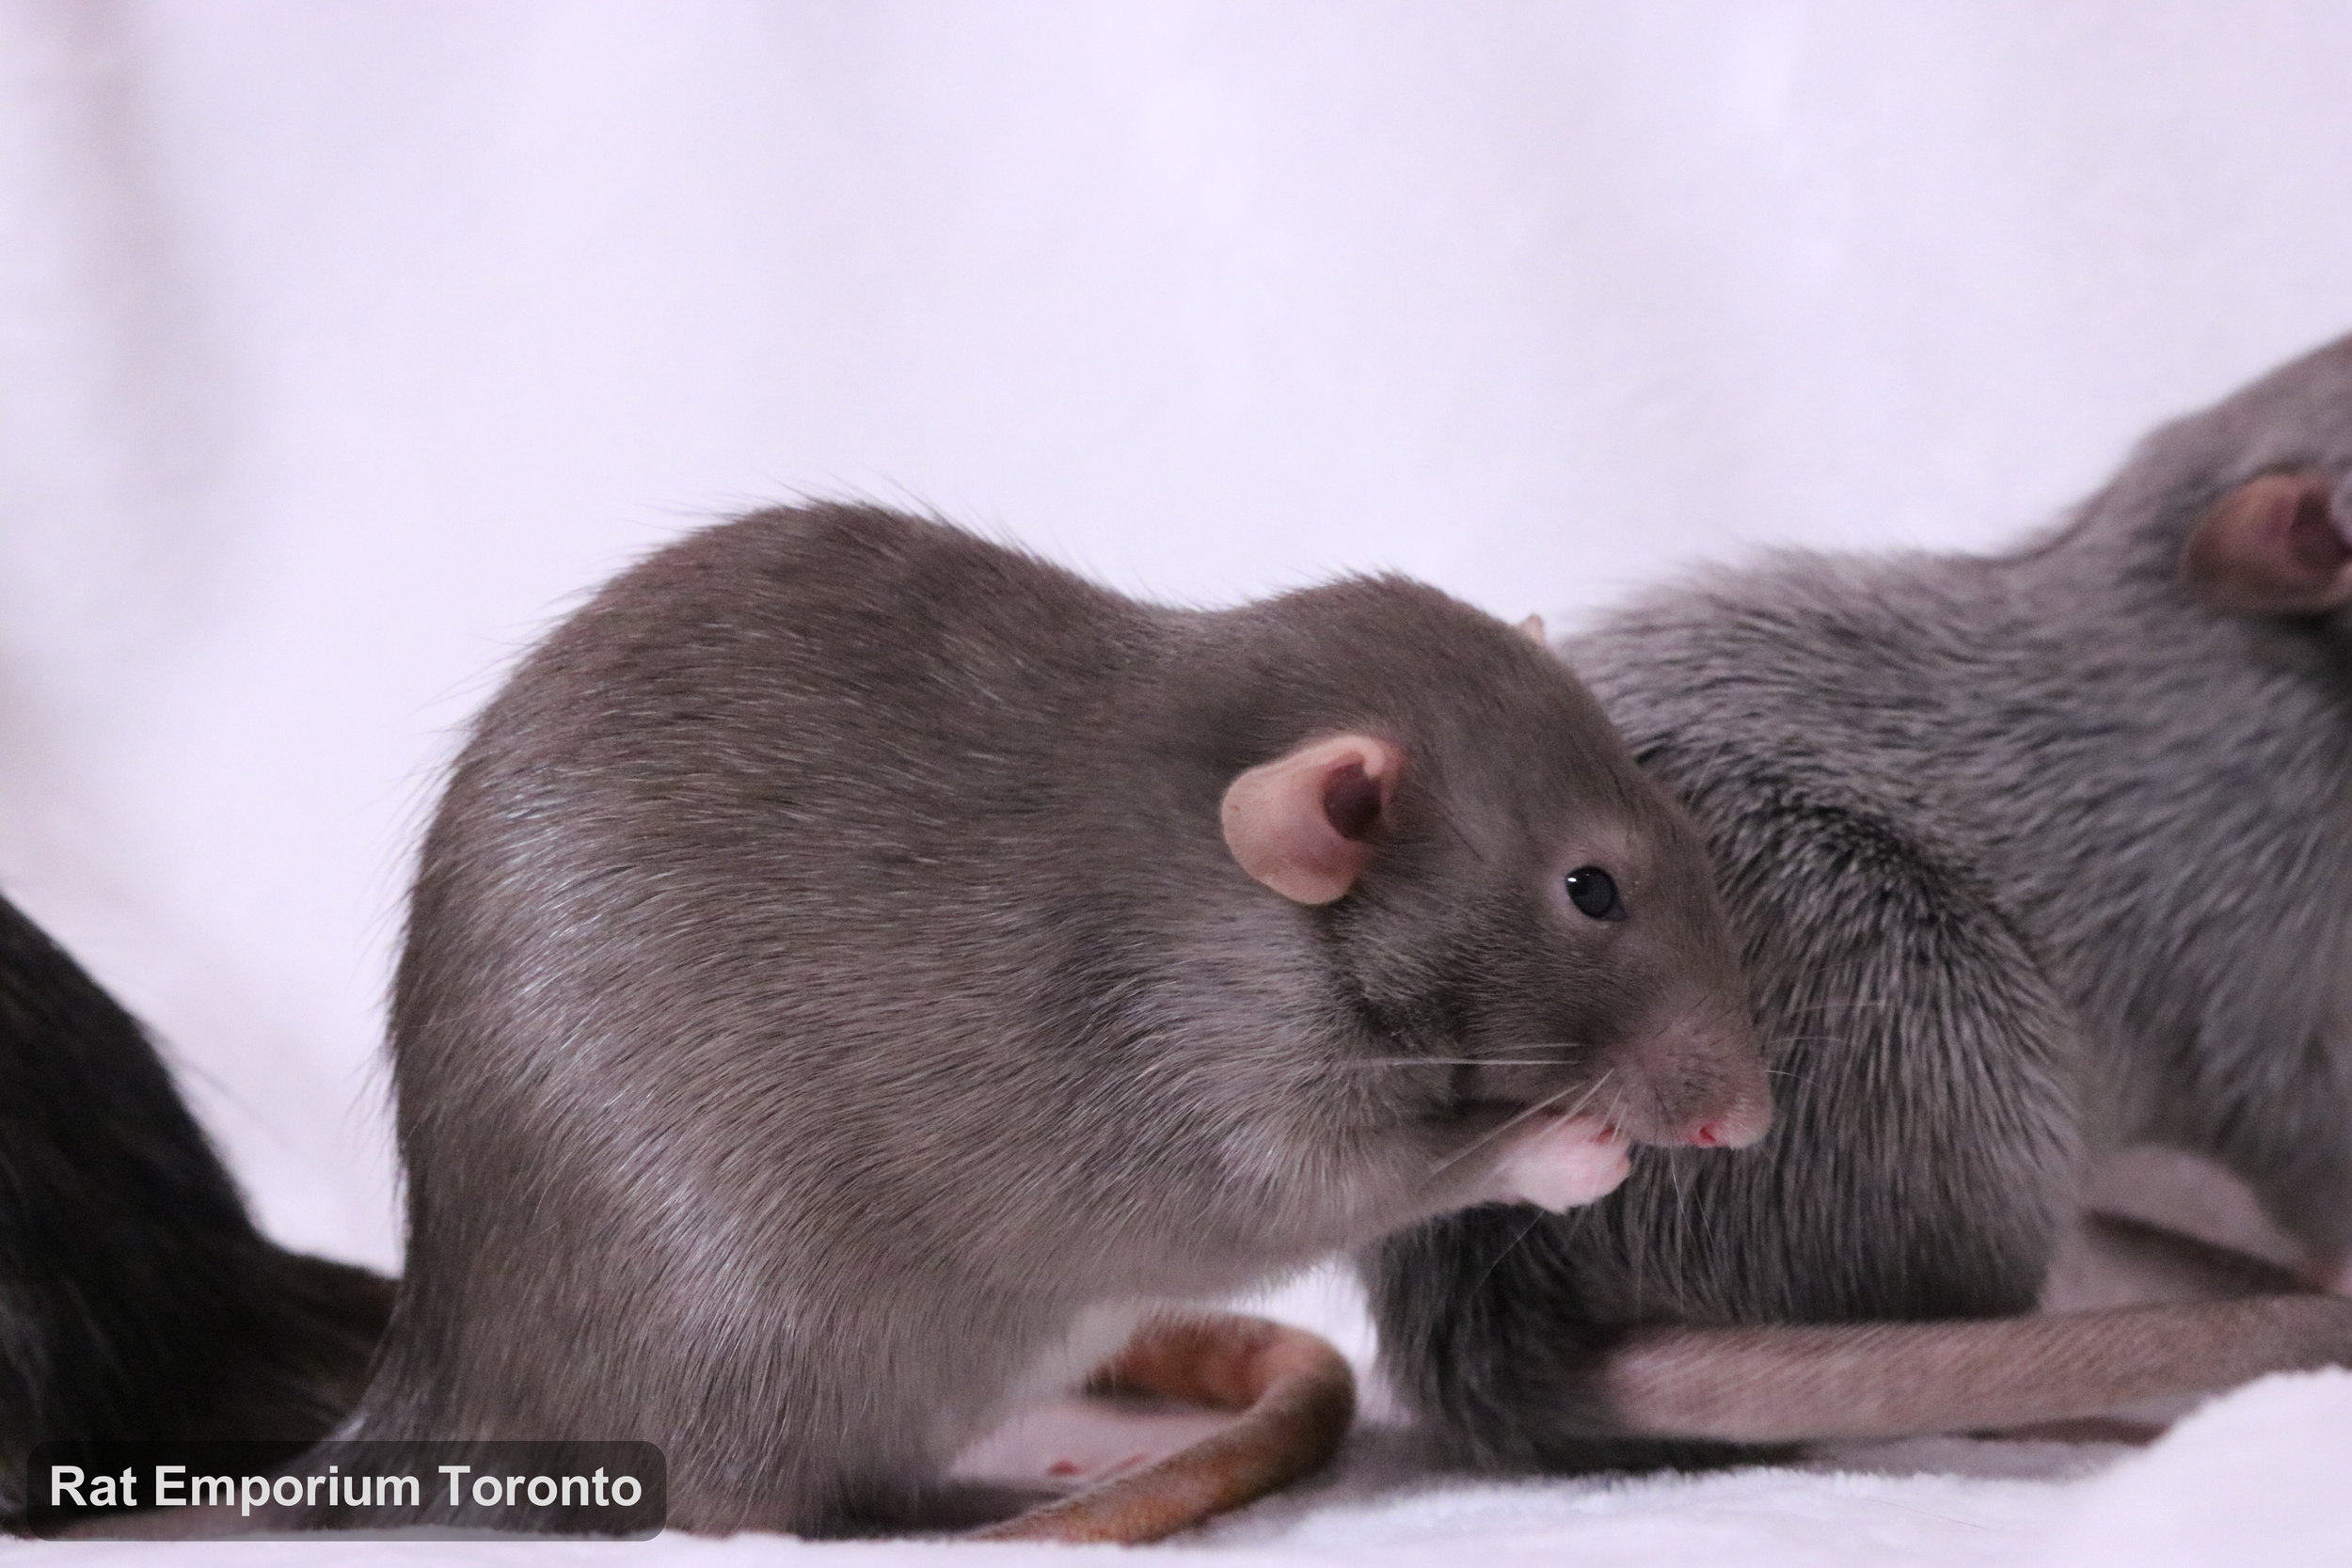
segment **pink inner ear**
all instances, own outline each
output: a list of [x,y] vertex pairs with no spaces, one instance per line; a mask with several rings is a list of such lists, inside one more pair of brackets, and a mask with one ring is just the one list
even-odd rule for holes
[[2352,546],[2333,519],[2331,486],[2325,475],[2302,473],[2264,475],[2233,489],[2199,523],[2181,557],[2183,576],[2200,598],[2218,609],[2243,614],[2312,614],[2352,602]]
[[2300,496],[2287,531],[2287,545],[2296,565],[2312,578],[2331,578],[2352,557],[2352,546],[2338,530],[2332,515],[2331,496],[2315,489]]
[[1220,810],[1224,837],[1235,861],[1251,878],[1297,903],[1323,905],[1346,895],[1369,860],[1373,836],[1402,766],[1402,753],[1391,743],[1373,736],[1350,735],[1309,743],[1276,760],[1246,771],[1229,786]]
[[1376,781],[1367,774],[1360,761],[1352,760],[1332,771],[1325,784],[1322,806],[1329,825],[1344,839],[1359,843],[1369,838],[1380,816],[1383,804],[1381,787]]

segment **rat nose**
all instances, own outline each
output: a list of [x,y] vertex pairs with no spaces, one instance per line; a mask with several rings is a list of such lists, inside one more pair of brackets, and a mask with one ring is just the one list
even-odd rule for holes
[[1770,1102],[1753,1103],[1743,1099],[1727,1111],[1703,1117],[1687,1124],[1679,1142],[1697,1148],[1747,1148],[1760,1140],[1769,1130],[1772,1117]]
[[1698,1025],[1684,1021],[1643,1040],[1637,1059],[1656,1089],[1648,1133],[1640,1141],[1709,1148],[1740,1148],[1755,1145],[1769,1132],[1774,1117],[1770,1081],[1752,1026],[1741,1016],[1719,1017]]

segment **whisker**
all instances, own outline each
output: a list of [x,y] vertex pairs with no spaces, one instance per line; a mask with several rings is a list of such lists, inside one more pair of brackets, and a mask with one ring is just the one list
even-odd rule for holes
[[[1429,1055],[1382,1057],[1330,1064],[1336,1069],[1353,1069],[1362,1068],[1428,1066],[1564,1067],[1574,1065],[1573,1061],[1560,1056],[1532,1058],[1513,1057],[1448,1057]],[[1521,1041],[1515,1049],[1569,1053],[1593,1052],[1594,1048],[1585,1041]]]
[[1473,1282],[1466,1293],[1474,1294],[1493,1274],[1509,1254],[1524,1242],[1547,1216],[1539,1208],[1503,1247],[1500,1249]]
[[[1463,1159],[1484,1148],[1529,1119],[1541,1114],[1575,1091],[1569,1087],[1537,1101],[1506,1119],[1503,1123],[1431,1166],[1429,1175],[1435,1176]],[[1615,1074],[1613,1067],[1588,1087],[1565,1115],[1572,1117]]]
[[1536,1058],[1455,1058],[1435,1057],[1395,1057],[1365,1060],[1334,1065],[1344,1069],[1383,1068],[1422,1066],[1495,1066],[1562,1067],[1573,1064],[1557,1057]]
[[1888,1008],[1898,1005],[1890,1000],[1838,999],[1778,1009],[1782,1016],[1795,1016],[1836,1009],[1858,1010]]
[[[1645,1236],[1632,1248],[1632,1291],[1637,1312],[1641,1310],[1647,1286],[1651,1252],[1655,1244],[1655,1237]],[[1613,1113],[1622,1106],[1613,1101]]]
[[1672,1251],[1686,1258],[1690,1253],[1689,1235],[1691,1221],[1690,1172],[1687,1162],[1670,1158],[1665,1163],[1674,1196],[1666,1227]]

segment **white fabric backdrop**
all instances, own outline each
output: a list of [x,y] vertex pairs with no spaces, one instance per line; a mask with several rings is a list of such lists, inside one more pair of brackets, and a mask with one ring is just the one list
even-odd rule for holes
[[1967,547],[2012,537],[2087,489],[2143,427],[2352,324],[2352,8],[2327,3],[1742,4],[752,4],[705,0],[0,0],[0,882],[161,1031],[273,1231],[293,1244],[390,1267],[397,1231],[375,1050],[406,855],[456,729],[534,630],[618,563],[718,512],[803,491],[921,500],[1142,593],[1221,602],[1351,567],[1402,567],[1506,614],[1576,612],[1686,561],[1775,542]]

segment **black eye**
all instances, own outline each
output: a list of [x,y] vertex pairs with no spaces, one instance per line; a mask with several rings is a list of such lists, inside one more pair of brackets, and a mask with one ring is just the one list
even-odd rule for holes
[[1568,873],[1565,879],[1565,891],[1570,901],[1580,912],[1594,920],[1621,921],[1627,917],[1614,879],[1598,866],[1583,866]]

